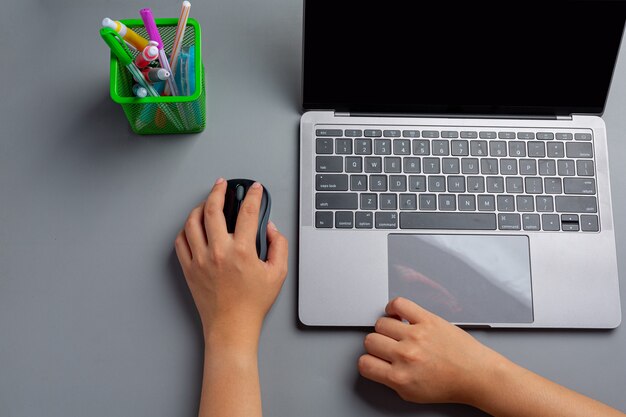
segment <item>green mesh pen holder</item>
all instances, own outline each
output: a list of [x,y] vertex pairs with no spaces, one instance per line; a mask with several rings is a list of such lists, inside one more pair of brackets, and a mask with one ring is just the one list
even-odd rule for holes
[[[132,89],[135,82],[127,69],[119,63],[115,56],[111,53],[110,70],[110,94],[113,101],[120,104],[129,122],[131,129],[138,134],[170,134],[193,133],[201,132],[206,127],[206,102],[204,72],[201,56],[201,30],[197,20],[189,18],[187,22],[182,47],[194,45],[195,86],[195,90],[191,96],[167,96],[138,98],[134,96]],[[162,18],[155,20],[163,42],[166,55],[170,58],[172,46],[176,31],[177,18]],[[120,21],[142,36],[148,38],[141,19],[129,19]]]

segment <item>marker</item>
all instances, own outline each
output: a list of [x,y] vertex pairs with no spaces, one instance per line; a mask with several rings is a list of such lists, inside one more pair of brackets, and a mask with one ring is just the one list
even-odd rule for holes
[[[174,78],[177,69],[178,61],[178,57],[180,53],[183,41],[185,31],[190,10],[191,5],[189,1],[185,0],[182,4],[181,12],[179,17],[172,50],[172,54],[170,57],[171,66],[172,78]],[[166,96],[169,92],[169,85],[167,85],[164,93]]]
[[144,68],[142,72],[146,80],[152,82],[157,82],[164,81],[170,79],[171,73],[166,70],[162,68]]
[[144,50],[147,45],[148,47],[148,40],[144,38],[132,30],[127,27],[122,23],[118,21],[114,21],[109,18],[104,18],[102,22],[102,26],[110,28],[114,30],[129,44],[133,46],[136,50],[140,51]]
[[135,63],[139,69],[147,68],[150,63],[158,58],[158,49],[155,41],[149,41],[149,45],[144,48],[142,52],[135,58]]
[[[163,48],[163,43],[150,8],[145,8],[140,10],[140,14],[144,23],[145,27],[150,39],[157,42],[159,51],[159,60],[161,67],[168,71],[170,74],[172,73],[168,59]],[[178,90],[172,77],[167,78],[167,84],[169,87],[170,93],[173,97],[178,95]]]
[[134,95],[139,98],[143,98],[147,97],[148,93],[147,89],[146,89],[138,84],[134,84],[132,90]]

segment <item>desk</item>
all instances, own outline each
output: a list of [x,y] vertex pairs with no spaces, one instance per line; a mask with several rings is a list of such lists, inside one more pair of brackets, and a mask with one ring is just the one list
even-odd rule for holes
[[[207,128],[201,135],[142,137],[131,134],[121,108],[108,97],[108,52],[97,34],[102,17],[134,17],[138,9],[150,5],[157,16],[177,16],[179,4],[161,0],[59,1],[11,0],[3,3],[0,24],[2,91],[0,104],[0,415],[4,417],[136,416],[145,417],[196,416],[201,382],[202,340],[198,316],[173,252],[173,241],[189,210],[203,198],[217,176],[255,178],[266,184],[273,196],[272,218],[291,242],[290,270],[282,293],[267,320],[261,340],[260,363],[265,415],[278,417],[385,416],[476,416],[482,413],[460,406],[419,406],[403,403],[392,391],[359,378],[355,363],[362,350],[363,330],[303,329],[297,326],[298,146],[302,0],[230,0],[193,3],[191,15],[203,25],[203,50],[207,81]],[[529,369],[626,411],[626,324],[613,331],[471,331],[478,339]],[[626,126],[626,48],[624,44],[604,117],[608,128],[619,266],[626,275],[626,192]],[[622,303],[626,312],[626,282],[622,276]],[[37,54],[32,48],[45,42],[45,49]]]

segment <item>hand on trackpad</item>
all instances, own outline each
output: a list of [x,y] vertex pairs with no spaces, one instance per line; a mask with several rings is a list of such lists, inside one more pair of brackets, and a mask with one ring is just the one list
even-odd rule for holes
[[452,322],[467,324],[511,323],[529,323],[533,321],[529,249],[528,237],[521,236],[390,234],[388,238],[388,261],[389,299],[399,296],[407,298]]

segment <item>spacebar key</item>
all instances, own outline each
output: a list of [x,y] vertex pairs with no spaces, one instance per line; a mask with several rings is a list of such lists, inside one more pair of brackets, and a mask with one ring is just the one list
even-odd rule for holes
[[428,213],[406,212],[400,212],[400,229],[436,229],[459,230],[496,230],[496,218],[495,214],[485,213]]
[[316,198],[316,209],[340,209],[344,210],[353,209],[353,210],[358,208],[358,193],[316,193],[315,200]]

